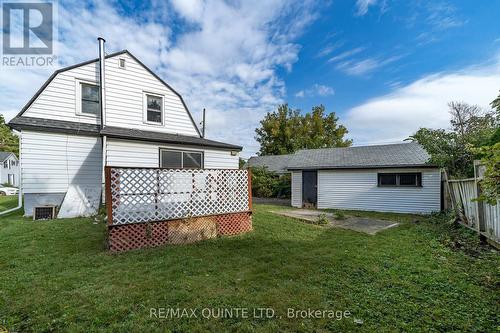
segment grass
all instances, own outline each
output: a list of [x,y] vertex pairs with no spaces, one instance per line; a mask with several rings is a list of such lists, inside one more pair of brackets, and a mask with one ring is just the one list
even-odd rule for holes
[[[0,324],[14,331],[69,331],[73,332],[160,331],[216,331],[265,332],[288,331],[308,332],[337,331],[474,331],[479,332],[494,331],[498,328],[499,254],[478,244],[476,236],[463,228],[434,222],[441,219],[393,214],[353,213],[400,221],[401,225],[372,236],[342,229],[322,227],[275,215],[269,212],[283,207],[255,205],[254,231],[245,235],[212,240],[190,245],[156,248],[113,255],[104,251],[105,225],[93,223],[92,218],[35,222],[17,215],[0,218]],[[277,313],[275,318],[221,319],[203,319],[200,312],[204,308],[253,308],[270,307]],[[293,319],[286,316],[288,308],[350,311],[351,315],[348,319]],[[150,319],[150,308],[196,308],[199,318]]]
[[16,195],[12,195],[14,196],[0,196],[0,212],[16,207],[18,203],[18,196]]

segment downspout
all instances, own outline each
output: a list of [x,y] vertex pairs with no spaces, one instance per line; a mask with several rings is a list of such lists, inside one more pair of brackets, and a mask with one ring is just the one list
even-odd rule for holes
[[[99,76],[100,98],[100,126],[101,130],[105,127],[106,121],[106,104],[105,81],[105,41],[103,37],[98,37],[99,47]],[[107,138],[104,134],[102,137],[102,172],[101,195],[101,202],[105,202],[105,170],[107,159],[107,153],[106,149],[107,145]]]
[[19,188],[18,195],[18,204],[19,205],[14,208],[9,209],[5,211],[0,212],[0,216],[4,215],[22,208],[23,201],[22,196],[22,176],[21,178],[22,173],[21,154],[21,150],[22,132],[19,138],[19,156],[18,163],[19,161],[18,170],[18,177],[19,181],[18,188]]

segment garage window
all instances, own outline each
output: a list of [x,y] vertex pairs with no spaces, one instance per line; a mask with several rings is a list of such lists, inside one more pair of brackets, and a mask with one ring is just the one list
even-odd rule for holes
[[422,187],[422,173],[378,173],[378,186],[381,187]]

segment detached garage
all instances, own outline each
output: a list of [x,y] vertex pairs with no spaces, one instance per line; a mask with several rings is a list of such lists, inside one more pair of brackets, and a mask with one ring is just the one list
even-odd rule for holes
[[302,150],[295,153],[289,160],[288,169],[292,174],[292,206],[299,207],[316,207],[322,209],[341,209],[409,213],[429,213],[441,210],[441,172],[439,168],[428,163],[430,157],[423,147],[416,143],[397,144],[340,148]]

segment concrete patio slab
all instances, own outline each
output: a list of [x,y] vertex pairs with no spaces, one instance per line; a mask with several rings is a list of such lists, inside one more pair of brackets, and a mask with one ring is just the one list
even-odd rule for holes
[[384,220],[360,217],[348,216],[344,219],[336,219],[333,213],[324,212],[324,211],[304,209],[289,209],[291,210],[272,211],[272,213],[284,216],[295,218],[309,222],[317,222],[320,215],[325,214],[329,222],[329,226],[334,227],[338,227],[368,234],[373,235],[380,231],[397,226],[399,223]]

